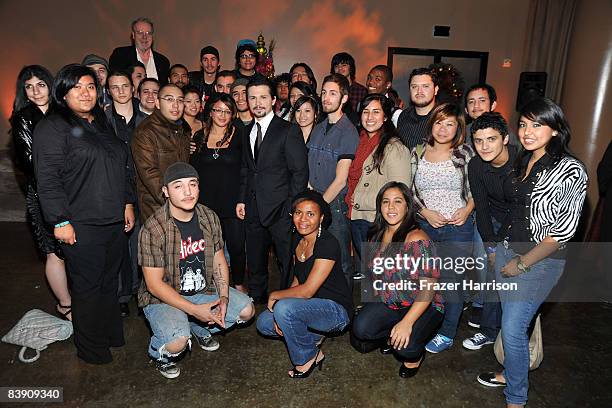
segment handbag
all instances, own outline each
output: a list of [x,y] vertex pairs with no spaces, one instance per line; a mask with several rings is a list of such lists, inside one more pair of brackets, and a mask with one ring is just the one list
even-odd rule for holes
[[[543,359],[543,345],[540,315],[537,315],[535,322],[534,327],[529,340],[529,370],[531,371],[537,369],[540,365]],[[504,364],[504,353],[502,335],[501,329],[494,344],[494,353],[499,363],[502,365]]]
[[[72,322],[58,318],[38,309],[34,309],[27,312],[18,322],[1,340],[6,343],[14,344],[22,347],[18,356],[20,361],[24,363],[31,363],[37,360],[40,356],[40,351],[46,349],[48,345],[56,341],[68,339],[73,333],[73,329]],[[26,358],[25,353],[28,348],[35,350],[36,354],[34,357]]]

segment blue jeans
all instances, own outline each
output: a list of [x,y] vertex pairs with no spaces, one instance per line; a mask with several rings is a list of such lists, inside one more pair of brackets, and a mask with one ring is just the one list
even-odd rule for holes
[[[420,221],[421,228],[437,245],[437,255],[442,258],[450,258],[454,259],[470,257],[472,253],[472,242],[474,234],[474,219],[471,214],[462,226],[449,225],[445,225],[439,228],[434,228],[425,220]],[[447,290],[441,294],[445,300],[445,316],[441,327],[438,333],[452,339],[456,336],[457,328],[463,309],[463,305],[464,297],[462,284],[466,274],[450,269],[442,268],[440,272],[440,281],[458,284],[456,290]]]
[[351,220],[350,222],[352,237],[353,245],[358,255],[361,260],[362,252],[362,244],[367,243],[367,233],[372,223],[366,220],[359,219],[357,220]]
[[507,403],[522,404],[527,403],[528,389],[529,355],[529,342],[528,329],[539,308],[558,281],[563,272],[565,260],[547,258],[531,266],[530,271],[520,275],[508,278],[501,275],[501,269],[516,255],[512,249],[507,249],[500,243],[496,250],[496,256],[495,269],[497,282],[517,283],[518,287],[517,291],[499,291],[502,309],[502,337],[504,349],[504,370],[503,374],[507,385],[504,391]]
[[[143,311],[151,327],[153,334],[150,341],[149,354],[152,358],[163,361],[167,361],[167,357],[173,357],[179,354],[172,354],[165,350],[165,345],[181,337],[191,338],[191,332],[201,337],[207,337],[222,330],[219,326],[208,326],[204,323],[192,319],[184,311],[163,303],[146,305]],[[226,314],[225,323],[226,329],[239,322],[239,313],[251,303],[251,299],[246,295],[230,287],[229,292],[229,301]],[[218,299],[218,295],[200,293],[190,296],[182,296],[187,300],[194,304],[210,303]]]
[[274,328],[274,321],[281,330],[288,349],[291,361],[295,365],[303,365],[317,355],[317,344],[323,337],[322,333],[340,332],[349,324],[349,318],[344,307],[334,301],[328,299],[312,298],[308,299],[302,298],[285,298],[276,302],[271,313],[267,308],[257,317],[257,329],[261,334],[268,336],[279,337]]
[[349,285],[349,288],[352,288],[353,282],[353,262],[350,251],[351,237],[350,225],[347,216],[347,205],[344,200],[344,196],[340,194],[330,203],[330,207],[332,214],[332,222],[328,229],[328,230],[338,241],[340,245],[341,254],[342,270]]
[[[477,227],[474,228],[473,251],[473,258],[487,258],[487,254],[483,240]],[[483,283],[487,282],[487,279],[495,277],[493,276],[489,276],[488,268],[484,269],[477,268],[477,274],[478,282]],[[483,291],[480,291],[475,294],[472,304],[473,307],[483,307],[485,300]],[[501,223],[494,218],[491,218],[493,230],[496,234],[501,227]]]
[[[487,255],[482,238],[479,232],[477,227],[474,228],[473,247],[473,258],[482,258],[486,259]],[[472,300],[472,307],[482,308],[484,306],[483,291],[478,291],[474,296]],[[487,276],[487,269],[476,268],[476,272],[477,281],[481,283],[486,282]]]

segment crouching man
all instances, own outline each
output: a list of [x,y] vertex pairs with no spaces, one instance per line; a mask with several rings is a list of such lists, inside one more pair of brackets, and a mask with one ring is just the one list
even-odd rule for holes
[[139,263],[142,267],[144,280],[139,292],[139,305],[143,310],[153,332],[148,352],[158,371],[166,378],[177,378],[180,374],[180,369],[173,360],[191,346],[191,337],[205,350],[213,351],[220,346],[210,335],[228,328],[237,323],[249,321],[254,315],[255,309],[249,297],[229,286],[229,270],[224,254],[224,247],[219,219],[213,211],[198,203],[199,183],[197,171],[187,163],[177,162],[166,169],[162,188],[166,201],[145,223],[139,235]]

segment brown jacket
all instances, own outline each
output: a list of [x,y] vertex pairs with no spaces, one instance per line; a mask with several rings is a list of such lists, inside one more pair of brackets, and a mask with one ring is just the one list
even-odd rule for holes
[[163,174],[168,167],[178,161],[189,162],[189,153],[190,133],[180,124],[174,123],[166,119],[159,110],[155,110],[149,117],[142,121],[140,125],[135,129],[131,144],[131,148],[137,176],[136,178],[140,218],[143,223],[159,208],[164,204],[164,198],[162,193],[163,179]]

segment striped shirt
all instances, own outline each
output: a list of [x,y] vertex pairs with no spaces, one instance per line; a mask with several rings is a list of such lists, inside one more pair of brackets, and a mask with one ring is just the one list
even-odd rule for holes
[[422,116],[417,114],[414,106],[407,108],[400,113],[396,125],[400,139],[404,145],[408,147],[410,151],[419,144],[425,143],[427,138],[427,124],[433,110],[433,109],[426,115]]
[[515,190],[518,194],[514,201],[515,205],[512,211],[512,224],[510,228],[509,241],[514,242],[532,242],[531,247],[539,243],[546,237],[550,237],[561,243],[566,243],[573,237],[577,229],[580,218],[588,184],[588,175],[582,163],[578,160],[570,156],[566,156],[553,166],[551,156],[544,155],[533,167],[527,178],[522,181],[515,181]]

